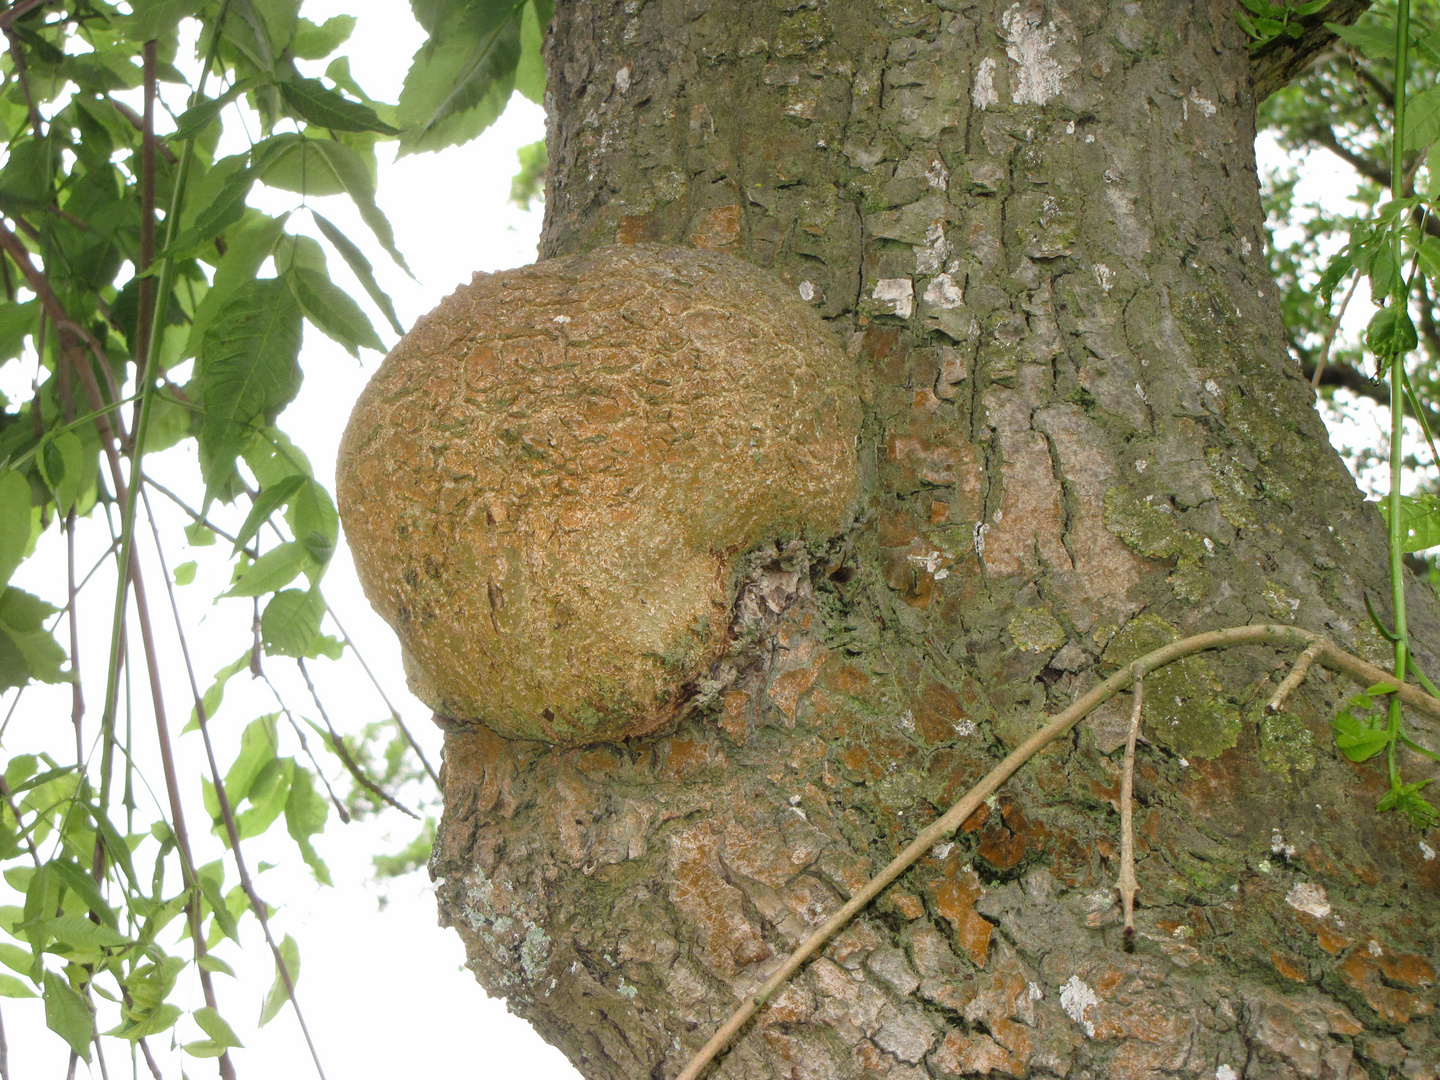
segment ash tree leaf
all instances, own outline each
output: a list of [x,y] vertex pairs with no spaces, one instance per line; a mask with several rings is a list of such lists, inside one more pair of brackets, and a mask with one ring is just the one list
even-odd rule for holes
[[405,331],[398,319],[392,300],[380,287],[374,275],[372,265],[358,247],[330,221],[312,209],[311,214],[321,232],[344,259],[363,287],[385,316],[396,333],[403,335]]
[[[234,661],[218,670],[211,684],[202,695],[201,701],[207,721],[214,718],[222,703],[226,684],[237,673],[248,666],[251,654],[247,651]],[[187,731],[199,729],[200,723],[198,711],[192,708],[191,717],[184,730]]]
[[235,539],[232,554],[238,554],[280,506],[288,502],[293,493],[307,478],[300,475],[289,475],[275,483],[266,485],[252,503],[252,507]]
[[1411,97],[1406,105],[1403,145],[1406,151],[1419,149],[1435,142],[1440,135],[1440,86],[1429,88]]
[[193,1015],[196,1022],[205,1033],[210,1036],[210,1041],[224,1048],[242,1047],[243,1043],[237,1038],[231,1027],[213,1007],[205,1006],[195,1011]]
[[38,995],[23,981],[13,976],[0,974],[0,997],[13,998],[33,998]]
[[92,1016],[84,1000],[61,975],[47,970],[44,977],[44,1000],[46,1025],[66,1041],[74,1052],[88,1064],[90,1060],[90,1045],[93,1022]]
[[44,626],[44,621],[59,610],[23,590],[10,586],[0,593],[0,690],[23,685],[29,680],[50,683],[69,682],[69,675],[61,670],[66,658],[64,650]]
[[23,475],[15,469],[5,469],[0,475],[0,585],[5,584],[23,559],[30,543],[32,523],[30,485]]
[[294,534],[321,567],[326,566],[333,553],[339,536],[339,517],[334,503],[328,491],[312,477],[291,499],[286,519]]
[[19,356],[23,350],[26,337],[32,334],[36,325],[36,318],[39,308],[39,301],[32,300],[24,302],[12,302],[0,303],[0,361],[10,360]]
[[175,130],[164,138],[170,142],[179,142],[198,137],[218,116],[221,110],[241,95],[259,85],[261,80],[245,79],[237,82],[218,97],[204,99],[189,108],[177,118]]
[[320,882],[328,886],[333,884],[328,867],[313,848],[309,838],[322,832],[328,817],[329,807],[324,797],[316,790],[309,771],[296,765],[285,810],[287,830],[300,849],[302,857]]
[[[258,1026],[264,1026],[274,1019],[289,996],[278,963],[275,978],[263,1004]],[[298,983],[300,971],[300,960],[298,948],[292,937],[287,934],[279,948],[280,957],[283,961],[293,987]]]
[[1377,311],[1365,331],[1365,342],[1368,349],[1384,364],[1388,364],[1393,357],[1405,355],[1415,349],[1418,343],[1417,331],[1408,313],[1405,309],[1392,303]]
[[200,351],[211,324],[228,301],[240,288],[255,281],[259,268],[272,253],[283,231],[288,214],[273,219],[250,209],[242,220],[243,224],[227,232],[227,250],[216,266],[210,287],[196,309],[184,356],[194,356]]
[[1373,24],[1347,25],[1325,22],[1326,28],[1357,49],[1369,60],[1395,60],[1395,31],[1389,28]]
[[[255,778],[275,757],[277,742],[276,725],[279,714],[268,714],[249,722],[242,735],[240,751],[224,778],[225,789],[233,807],[248,796]],[[206,805],[213,817],[218,819],[220,815],[218,803]]]
[[328,164],[345,191],[356,205],[362,218],[397,265],[410,274],[409,267],[396,247],[392,227],[376,203],[374,181],[358,153],[348,145],[331,140],[310,140],[316,151]]
[[198,966],[204,970],[214,973],[224,974],[232,978],[236,977],[233,969],[226,962],[212,954],[207,954],[197,960]]
[[282,589],[315,562],[303,543],[296,541],[289,541],[278,545],[265,553],[244,571],[226,595],[234,597],[258,597]]
[[281,98],[294,115],[309,123],[335,131],[356,132],[372,131],[387,135],[398,135],[400,130],[383,122],[368,106],[348,99],[334,90],[326,88],[319,80],[298,78],[278,84]]
[[302,313],[293,293],[280,279],[263,279],[240,286],[216,316],[205,335],[200,356],[200,387],[205,410],[199,440],[205,460],[207,488],[213,489],[234,470],[234,458],[241,452],[255,424],[270,424],[298,392],[301,380],[298,358],[302,335]]
[[174,31],[182,19],[195,15],[202,5],[203,0],[131,0],[131,17],[118,21],[118,27],[126,39],[133,42],[144,42],[162,37]]
[[324,59],[350,38],[357,23],[356,17],[348,15],[336,15],[318,25],[304,17],[298,18],[290,49],[292,55],[299,59],[314,61]]
[[257,774],[247,795],[251,806],[236,817],[236,824],[240,839],[245,840],[263,834],[284,810],[289,794],[291,779],[295,766],[292,758],[272,758]]
[[338,660],[342,646],[337,639],[321,633],[321,622],[326,610],[323,600],[317,592],[288,589],[278,593],[270,600],[261,616],[261,639],[267,655],[311,658],[323,656]]
[[425,45],[415,54],[400,95],[398,119],[403,132],[400,154],[437,150],[475,137],[498,118],[512,91],[521,54],[521,14],[528,0],[478,5],[434,5],[427,15],[436,25]]
[[385,348],[366,315],[350,296],[331,282],[328,273],[295,265],[286,277],[306,317],[324,333],[358,359],[360,346],[384,353]]
[[127,1009],[125,1021],[103,1034],[124,1038],[132,1042],[168,1031],[183,1013],[178,1006],[162,1002],[146,1009]]

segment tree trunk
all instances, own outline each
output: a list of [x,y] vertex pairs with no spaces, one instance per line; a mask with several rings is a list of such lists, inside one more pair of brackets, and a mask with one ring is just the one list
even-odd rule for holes
[[[1246,42],[1226,3],[966,0],[562,0],[548,47],[551,92],[545,256],[647,240],[721,249],[770,269],[826,318],[858,368],[867,414],[860,453],[867,514],[827,551],[778,547],[768,582],[770,634],[718,706],[658,738],[574,750],[503,739],[477,726],[452,726],[446,741],[445,815],[431,866],[477,977],[592,1078],[670,1077],[799,941],[1013,746],[1102,675],[1177,635],[1250,622],[1296,622],[1384,664],[1387,646],[1368,624],[1363,597],[1386,610],[1385,532],[1330,446],[1309,389],[1286,359],[1276,293],[1268,277],[1252,147],[1255,101]],[[1134,952],[1122,950],[1117,899],[1119,754],[1129,701],[1116,701],[1037,759],[849,927],[755,1018],[713,1073],[724,1077],[1433,1077],[1440,1062],[1434,1019],[1440,844],[1375,811],[1384,771],[1336,755],[1327,723],[1348,688],[1319,673],[1273,718],[1261,712],[1292,656],[1250,647],[1183,661],[1147,680],[1146,737],[1136,774],[1139,905]],[[1411,625],[1423,660],[1439,641],[1433,600],[1416,584]]]

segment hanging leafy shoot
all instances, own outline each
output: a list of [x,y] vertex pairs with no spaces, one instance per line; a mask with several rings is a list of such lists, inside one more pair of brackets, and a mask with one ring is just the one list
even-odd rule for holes
[[[1404,587],[1416,554],[1440,544],[1440,504],[1432,492],[1403,493],[1412,476],[1433,486],[1437,461],[1434,438],[1440,400],[1440,338],[1432,298],[1440,270],[1440,220],[1434,211],[1440,190],[1440,84],[1440,8],[1431,0],[1392,0],[1377,5],[1353,26],[1326,24],[1338,37],[1337,46],[1304,77],[1266,102],[1264,118],[1285,150],[1324,150],[1352,166],[1360,180],[1351,214],[1337,213],[1333,206],[1297,207],[1294,176],[1270,178],[1271,216],[1287,235],[1272,244],[1271,260],[1281,292],[1292,352],[1316,387],[1342,388],[1389,408],[1389,438],[1382,451],[1362,451],[1352,463],[1361,473],[1383,460],[1387,493],[1380,505],[1389,525],[1392,624],[1388,625],[1372,611],[1372,620],[1392,646],[1396,680],[1412,673],[1424,681],[1410,654]],[[1434,757],[1405,734],[1400,704],[1390,688],[1378,686],[1348,702],[1333,721],[1339,750],[1355,762],[1384,754],[1389,785],[1378,809],[1398,811],[1418,828],[1429,827],[1438,814],[1422,793],[1428,781],[1406,782],[1397,755],[1401,747]],[[1316,5],[1296,5],[1282,20],[1274,12],[1241,22],[1254,37],[1289,32],[1293,19],[1315,14]],[[1360,283],[1365,285],[1375,309],[1362,334],[1348,341],[1340,326]],[[1406,450],[1406,413],[1418,428],[1425,458]],[[1258,15],[1259,0],[1246,0],[1247,7]]]
[[[496,118],[515,89],[537,101],[545,88],[539,48],[549,1],[430,0],[414,7],[431,38],[416,57],[398,106],[371,99],[357,83],[341,50],[357,23],[350,15],[311,22],[294,0],[63,0],[0,11],[0,138],[0,378],[12,397],[0,397],[0,691],[9,694],[0,728],[0,890],[0,998],[42,998],[45,1020],[75,1062],[117,1053],[215,1058],[224,1077],[241,1042],[214,989],[242,941],[269,945],[275,983],[252,1002],[263,1024],[296,999],[300,950],[257,891],[256,843],[331,881],[317,839],[329,825],[397,808],[416,819],[416,840],[380,867],[389,874],[413,867],[433,831],[436,773],[383,693],[355,731],[337,731],[309,665],[363,664],[325,602],[322,585],[339,537],[334,499],[280,426],[305,377],[303,350],[318,331],[352,354],[381,351],[402,326],[369,253],[408,270],[376,197],[377,144],[393,140],[407,153],[468,140]],[[194,670],[178,589],[219,581],[217,606],[239,614],[229,661],[207,678]],[[365,231],[350,237],[313,200],[346,197]],[[30,713],[53,716],[57,695],[69,699],[70,725],[27,723]],[[189,687],[189,722],[176,724],[163,705]],[[334,255],[360,287],[355,296],[331,275]],[[206,762],[199,782],[181,766],[186,757]],[[182,644],[178,658],[157,650],[174,632]],[[84,635],[110,628],[97,648]]]

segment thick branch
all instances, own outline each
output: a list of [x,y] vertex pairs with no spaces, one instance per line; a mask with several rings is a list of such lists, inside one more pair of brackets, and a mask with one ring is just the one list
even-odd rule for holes
[[1281,35],[1253,52],[1250,67],[1257,103],[1293,80],[1325,49],[1335,40],[1335,34],[1326,28],[1325,23],[1351,24],[1371,6],[1370,0],[1336,0],[1318,13],[1301,20],[1303,31],[1299,39]]

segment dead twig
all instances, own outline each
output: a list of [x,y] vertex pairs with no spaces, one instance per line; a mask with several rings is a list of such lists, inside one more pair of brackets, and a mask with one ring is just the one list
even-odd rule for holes
[[1134,863],[1133,795],[1135,755],[1143,708],[1144,669],[1138,662],[1133,669],[1133,705],[1123,764],[1120,804],[1121,818],[1121,865],[1117,887],[1121,898],[1124,915],[1124,937],[1126,951],[1133,951],[1134,923],[1134,901],[1138,889]]

